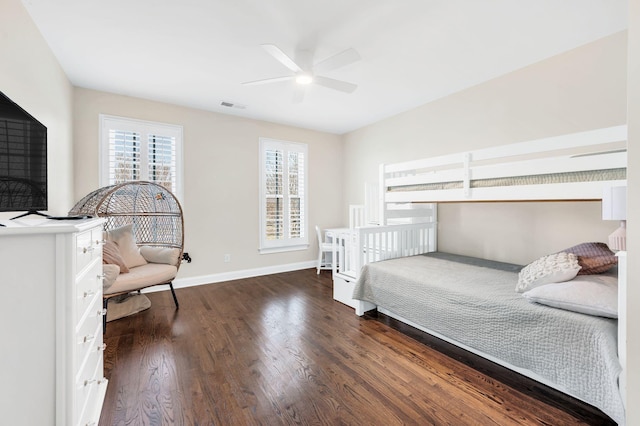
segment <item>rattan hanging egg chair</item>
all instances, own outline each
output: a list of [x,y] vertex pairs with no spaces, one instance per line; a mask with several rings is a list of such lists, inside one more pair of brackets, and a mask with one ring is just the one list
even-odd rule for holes
[[104,229],[106,233],[131,225],[135,243],[138,247],[149,246],[157,248],[166,248],[179,250],[175,266],[175,272],[163,276],[158,283],[143,279],[137,288],[133,285],[120,286],[116,285],[103,293],[105,309],[110,298],[155,285],[168,284],[177,310],[179,306],[172,282],[180,265],[183,254],[184,232],[184,225],[181,205],[175,196],[167,189],[156,183],[144,181],[134,181],[104,187],[96,190],[85,196],[70,210],[69,215],[88,215],[105,218]]

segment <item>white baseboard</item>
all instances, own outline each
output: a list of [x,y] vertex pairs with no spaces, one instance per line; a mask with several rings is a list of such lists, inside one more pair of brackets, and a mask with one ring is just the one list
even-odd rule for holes
[[[179,278],[173,281],[174,289],[228,281],[285,272],[300,270],[304,269],[315,268],[317,264],[316,260],[258,268],[235,271],[214,274],[183,278]],[[169,286],[155,286],[146,289],[142,292],[151,292],[168,290]]]

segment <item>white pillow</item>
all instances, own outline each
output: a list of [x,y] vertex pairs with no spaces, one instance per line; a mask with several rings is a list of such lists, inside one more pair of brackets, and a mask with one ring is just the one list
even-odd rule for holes
[[178,263],[178,258],[180,254],[180,249],[176,248],[165,247],[145,246],[141,246],[140,251],[141,255],[145,258],[147,262],[152,263],[166,264],[176,266]]
[[110,240],[116,243],[127,268],[131,268],[147,264],[147,262],[144,257],[140,254],[140,250],[136,244],[132,229],[132,225],[130,224],[106,232],[105,239]]
[[543,257],[524,267],[519,274],[516,292],[523,292],[545,284],[562,282],[573,279],[581,268],[578,262],[577,256],[571,253],[561,252]]
[[530,301],[567,310],[592,315],[613,318],[618,318],[618,291],[617,278],[611,276],[595,275],[585,275],[566,282],[544,285],[528,291],[522,295]]

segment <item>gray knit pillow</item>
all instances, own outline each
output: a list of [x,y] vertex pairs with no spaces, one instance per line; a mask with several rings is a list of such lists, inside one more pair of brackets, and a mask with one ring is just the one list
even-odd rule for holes
[[573,279],[581,268],[575,255],[571,253],[562,252],[549,255],[536,260],[523,268],[519,274],[516,292],[523,292],[545,284],[563,282]]

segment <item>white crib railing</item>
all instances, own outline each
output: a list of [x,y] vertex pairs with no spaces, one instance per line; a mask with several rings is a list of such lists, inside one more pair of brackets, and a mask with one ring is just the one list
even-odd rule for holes
[[333,258],[339,260],[334,263],[333,272],[334,276],[347,281],[354,281],[358,278],[361,268],[368,263],[395,258],[416,255],[436,250],[436,222],[427,223],[401,224],[383,226],[369,226],[352,229],[336,236],[333,241]]

